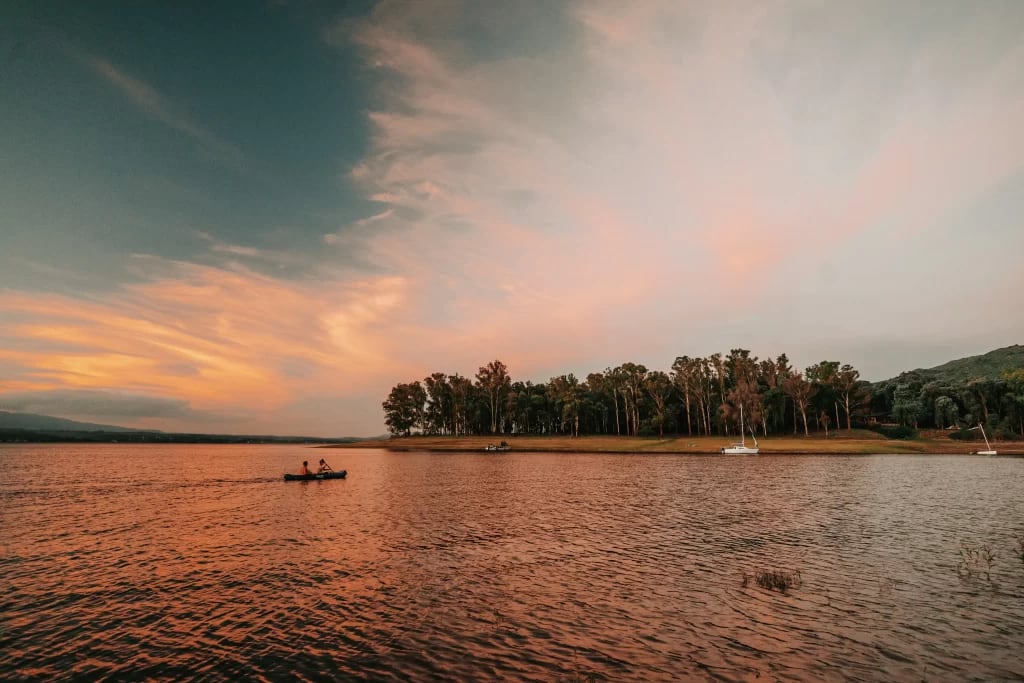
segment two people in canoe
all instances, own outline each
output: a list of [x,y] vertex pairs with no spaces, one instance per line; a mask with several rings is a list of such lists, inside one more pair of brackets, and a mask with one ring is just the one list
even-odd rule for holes
[[[319,462],[319,466],[316,473],[318,474],[326,472],[332,472],[333,470],[329,464],[328,465],[322,457]],[[308,475],[315,474],[308,468],[308,461],[303,461],[302,465],[299,472],[300,475]]]

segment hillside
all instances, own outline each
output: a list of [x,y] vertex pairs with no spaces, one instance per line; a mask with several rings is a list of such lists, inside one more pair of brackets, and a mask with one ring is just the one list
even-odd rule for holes
[[88,423],[42,415],[27,413],[14,413],[6,411],[0,411],[0,429],[13,430],[88,432],[133,432],[138,430],[116,426],[101,424]]
[[998,379],[1004,371],[1024,368],[1024,345],[1012,345],[983,354],[954,360],[932,368],[907,371],[898,376],[875,384],[884,384],[908,375],[919,377],[923,383],[937,381],[949,384],[961,384],[973,379],[984,379],[991,380]]

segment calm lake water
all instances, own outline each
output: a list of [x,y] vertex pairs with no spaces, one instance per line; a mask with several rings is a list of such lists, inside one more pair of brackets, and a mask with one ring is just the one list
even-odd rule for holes
[[[1024,678],[1024,562],[1016,545],[1024,538],[1024,460],[957,456],[779,457],[396,453],[279,446],[114,445],[0,446],[0,679],[337,680],[731,680],[878,681],[1017,680]],[[320,457],[350,472],[347,480],[284,483],[281,474]],[[743,575],[764,569],[799,570],[803,583],[783,595],[743,581]],[[975,562],[970,575],[957,572],[962,544],[994,552],[992,563]]]

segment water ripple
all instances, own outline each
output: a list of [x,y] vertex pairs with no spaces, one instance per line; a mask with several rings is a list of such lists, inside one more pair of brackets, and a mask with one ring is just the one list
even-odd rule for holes
[[[1024,677],[1024,566],[1012,549],[1024,530],[1023,461],[945,457],[818,457],[762,458],[514,454],[503,456],[333,451],[329,460],[351,472],[348,481],[284,483],[279,475],[313,456],[302,447],[95,446],[0,446],[0,520],[4,533],[0,563],[0,679],[282,680],[715,680],[1012,680]],[[759,588],[748,576],[769,569],[799,570],[801,583],[784,594]],[[997,551],[987,574],[957,572],[961,543]],[[43,464],[66,475],[41,481],[32,475]]]

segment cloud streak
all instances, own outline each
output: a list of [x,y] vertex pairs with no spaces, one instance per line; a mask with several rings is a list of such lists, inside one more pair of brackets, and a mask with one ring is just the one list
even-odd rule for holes
[[95,73],[118,90],[144,114],[189,137],[201,147],[216,158],[227,164],[239,169],[245,169],[245,158],[240,150],[198,123],[182,106],[159,92],[156,88],[130,75],[106,59],[93,55],[82,53],[77,57]]
[[[1024,64],[1020,49],[985,45],[993,17],[969,12],[910,40],[886,25],[884,6],[872,6],[853,17],[785,2],[746,12],[730,6],[651,2],[624,8],[621,3],[584,2],[569,6],[569,34],[558,49],[495,58],[437,28],[468,7],[457,3],[409,7],[384,2],[366,26],[345,29],[364,48],[368,63],[384,73],[380,109],[372,114],[374,150],[353,172],[353,179],[383,206],[389,225],[367,241],[372,261],[407,276],[435,302],[458,297],[442,311],[457,336],[520,358],[533,370],[531,346],[551,349],[544,362],[565,365],[614,360],[605,354],[582,360],[577,342],[649,330],[648,339],[599,344],[649,358],[668,355],[685,344],[718,349],[754,340],[727,338],[736,332],[721,317],[753,317],[770,310],[801,286],[801,266],[832,256],[870,236],[928,259],[919,240],[937,232],[954,212],[985,202],[993,191],[1017,177],[1024,161],[1019,70]],[[948,85],[933,76],[951,43],[973,51],[974,73]],[[814,330],[815,316],[807,313],[768,332],[780,344]],[[854,303],[847,311],[863,325],[885,325],[875,310]],[[928,334],[957,334],[955,326],[920,318]],[[514,339],[480,330],[528,329]],[[704,332],[686,334],[678,321],[690,321]],[[1014,283],[1004,275],[994,287],[1008,290]]]
[[[380,373],[394,374],[396,363],[390,359],[390,333],[375,326],[405,304],[404,282],[398,278],[293,283],[277,280],[237,267],[231,270],[149,258],[150,280],[123,287],[120,292],[101,301],[65,296],[0,291],[0,309],[15,322],[5,326],[0,362],[23,368],[18,386],[7,386],[0,400],[65,390],[115,392],[145,395],[182,406],[185,401],[200,413],[227,413],[249,417],[236,420],[236,430],[273,422],[274,411],[311,393],[330,395],[376,389]],[[180,415],[166,413],[146,416],[163,420],[146,422],[144,426],[173,427]],[[340,428],[346,425],[345,415],[335,417]]]

